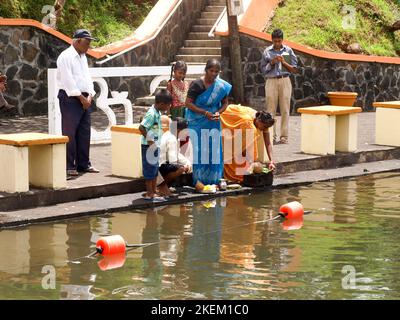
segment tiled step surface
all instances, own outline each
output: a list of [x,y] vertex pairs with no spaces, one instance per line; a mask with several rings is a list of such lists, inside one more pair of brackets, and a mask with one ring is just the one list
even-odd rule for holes
[[182,60],[188,62],[205,63],[210,59],[214,58],[219,59],[222,57],[218,55],[177,55],[176,58],[178,60]]
[[198,55],[199,52],[201,52],[201,54],[208,55],[216,55],[220,56],[221,54],[221,48],[215,47],[216,48],[198,47],[182,47],[179,51],[178,55]]
[[203,47],[201,48],[208,47],[206,48],[211,47],[216,48],[214,47],[220,48],[221,45],[219,40],[186,40],[184,44],[185,47]]

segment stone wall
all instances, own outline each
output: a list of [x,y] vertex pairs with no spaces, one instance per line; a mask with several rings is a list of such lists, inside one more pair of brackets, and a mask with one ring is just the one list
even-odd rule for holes
[[68,47],[68,44],[38,29],[31,27],[4,27],[0,26],[0,70],[8,76],[8,89],[5,96],[9,104],[16,106],[20,115],[47,114],[47,68],[56,66],[56,59],[61,52]]
[[[8,90],[5,96],[9,103],[16,106],[19,114],[27,116],[47,114],[47,68],[55,68],[57,58],[61,52],[70,45],[38,28],[26,26],[11,27],[7,26],[0,26],[0,70],[8,76]],[[201,12],[208,0],[183,0],[182,4],[173,15],[155,39],[146,44],[128,52],[100,66],[103,67],[113,67],[134,66],[169,65],[173,60],[178,50],[183,44],[194,20],[200,16]],[[111,78],[107,80],[110,90],[129,91],[129,98],[134,102],[136,98],[148,95],[151,78],[147,77],[140,78],[134,77],[130,78]],[[97,68],[96,61],[88,56],[90,65]],[[0,111],[0,117],[6,116],[4,112]]]
[[[377,101],[400,100],[400,65],[390,64],[323,59],[294,50],[299,60],[297,74],[291,76],[293,91],[291,102],[293,114],[300,107],[328,104],[327,91],[350,91],[358,93],[357,106],[362,107],[364,111],[373,111],[372,102]],[[240,34],[242,63],[244,75],[245,95],[246,103],[258,109],[265,108],[265,81],[260,69],[262,54],[266,47],[270,45],[268,41],[244,34]],[[229,40],[223,36],[222,41],[222,61],[224,72],[223,78],[231,79],[231,72],[229,64]]]

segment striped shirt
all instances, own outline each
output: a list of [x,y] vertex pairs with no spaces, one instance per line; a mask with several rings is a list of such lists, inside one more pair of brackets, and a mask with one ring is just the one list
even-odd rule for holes
[[141,123],[139,124],[142,125],[147,131],[147,140],[142,134],[141,139],[141,144],[144,145],[148,145],[148,140],[150,141],[154,141],[159,147],[162,134],[161,113],[161,112],[156,109],[154,105],[147,111]]

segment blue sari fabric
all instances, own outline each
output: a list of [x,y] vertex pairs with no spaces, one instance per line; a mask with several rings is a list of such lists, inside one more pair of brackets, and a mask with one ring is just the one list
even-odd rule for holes
[[[221,128],[220,121],[209,120],[206,116],[187,109],[186,114],[186,118],[188,121],[188,126],[190,133],[190,137],[193,147],[193,183],[195,185],[199,181],[205,184],[218,184],[220,179],[223,178],[223,170],[224,166],[223,159]],[[214,113],[220,109],[222,100],[230,93],[232,86],[227,82],[219,78],[213,83],[207,90],[197,97],[194,103],[197,107],[201,108],[209,112]]]

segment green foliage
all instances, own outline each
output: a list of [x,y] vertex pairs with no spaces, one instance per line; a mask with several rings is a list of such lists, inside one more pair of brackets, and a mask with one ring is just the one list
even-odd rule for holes
[[[327,1],[313,0],[285,0],[282,5],[278,8],[271,24],[267,30],[270,34],[274,28],[281,28],[284,32],[286,39],[318,49],[337,52],[343,51],[346,46],[352,43],[360,43],[364,54],[374,55],[397,56],[400,48],[400,39],[397,34],[389,31],[388,29],[395,21],[400,20],[400,1],[390,0],[331,0]],[[354,6],[356,13],[356,29],[344,29],[342,24],[344,16],[341,9],[346,5]]]
[[[156,0],[67,0],[64,7],[62,15],[57,24],[57,29],[70,37],[77,28],[87,28],[100,40],[92,45],[96,46],[101,46],[114,41],[120,40],[132,33],[135,28],[139,26],[154,5]],[[43,5],[54,5],[54,0],[1,0],[0,5],[0,16],[6,18],[27,18],[41,21],[47,13],[42,13]]]

